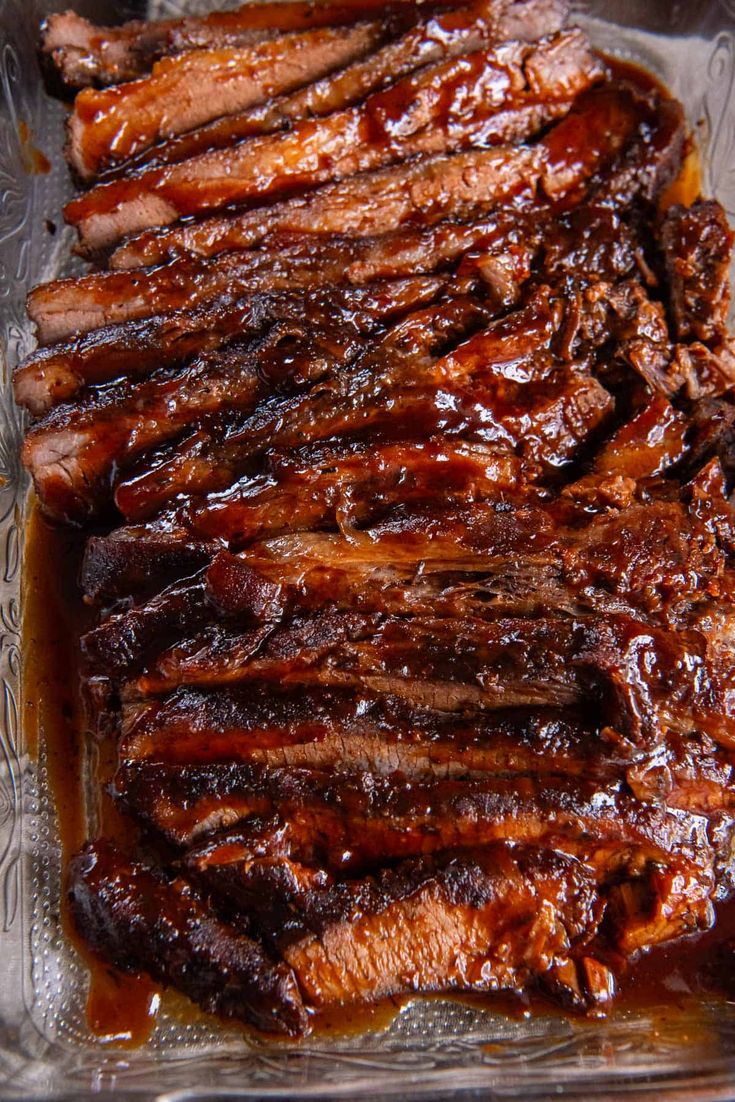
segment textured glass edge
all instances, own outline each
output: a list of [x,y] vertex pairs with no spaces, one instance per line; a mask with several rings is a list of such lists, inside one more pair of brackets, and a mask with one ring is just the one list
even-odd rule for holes
[[[725,1100],[735,1094],[735,1009],[705,1004],[691,1017],[639,1016],[602,1023],[536,1022],[520,1040],[516,1023],[457,1004],[438,1001],[416,1003],[388,1031],[329,1045],[319,1040],[291,1046],[245,1043],[239,1034],[223,1030],[214,1050],[205,1029],[197,1036],[180,1029],[177,1043],[131,1053],[99,1049],[60,1024],[58,986],[64,980],[63,954],[54,900],[59,898],[59,857],[43,762],[30,763],[19,717],[20,569],[27,486],[17,458],[22,425],[10,396],[9,375],[13,365],[33,344],[24,312],[25,291],[32,283],[57,273],[69,235],[47,233],[43,220],[55,217],[68,184],[58,153],[63,109],[44,98],[34,62],[34,36],[42,5],[18,0],[0,0],[0,523],[0,1007],[0,1091],[5,1096],[45,1096],[73,1090],[75,1098],[100,1090],[170,1099],[328,1097],[408,1094],[415,1098],[471,1092],[518,1098],[557,1096],[611,1098],[634,1092],[640,1097]],[[615,14],[622,21],[644,14],[651,36],[609,26],[610,3],[579,5],[596,41],[607,49],[648,62],[687,104],[705,157],[705,190],[716,193],[732,215],[735,210],[735,35],[735,3],[648,3],[619,0]],[[32,126],[31,141],[52,154],[52,177],[29,176],[24,168],[29,149],[20,134],[22,122]],[[185,4],[164,1],[155,5],[157,16],[211,7],[213,3]],[[664,58],[658,33],[664,28],[670,33]]]

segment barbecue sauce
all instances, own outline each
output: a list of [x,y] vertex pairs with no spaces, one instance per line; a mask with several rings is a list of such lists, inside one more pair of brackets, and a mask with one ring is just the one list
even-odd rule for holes
[[[99,802],[95,808],[86,808],[83,771],[88,735],[81,686],[79,638],[93,624],[94,615],[81,601],[77,581],[85,539],[83,533],[50,525],[32,505],[26,529],[24,561],[24,589],[22,714],[28,749],[32,757],[43,749],[56,811],[63,863],[81,847],[89,832],[88,819],[96,820],[105,833],[124,839],[132,834],[131,824],[117,811],[104,789],[114,769],[116,755],[113,739],[93,743],[95,783],[91,786]],[[131,976],[118,972],[93,956],[85,947],[70,920],[65,893],[61,897],[61,920],[65,933],[83,957],[90,973],[87,1016],[90,1029],[102,1039],[119,1044],[138,1045],[145,1041],[153,1028],[160,999],[157,986],[146,976]]]
[[[34,756],[42,745],[55,802],[64,861],[81,846],[89,832],[88,821],[95,821],[102,834],[132,843],[136,838],[135,828],[104,791],[116,766],[116,748],[113,736],[93,743],[94,782],[90,786],[98,795],[95,808],[85,807],[83,777],[85,743],[93,738],[87,729],[81,691],[79,639],[94,619],[80,599],[77,580],[85,536],[49,525],[34,508],[27,524],[24,569],[24,664],[22,709],[27,747]],[[702,995],[728,995],[729,941],[735,938],[735,903],[720,906],[716,926],[708,932],[654,950],[628,965],[611,1016],[661,1004],[678,1009]],[[127,975],[109,967],[86,950],[73,929],[64,897],[61,910],[64,929],[84,958],[91,975],[86,1017],[91,1030],[103,1041],[126,1047],[143,1044],[153,1030],[162,999],[160,988],[145,975]],[[384,1001],[374,1006],[336,1009],[315,1017],[316,1032],[326,1037],[386,1029],[410,1000],[409,996]],[[475,1008],[490,1008],[516,1018],[533,1013],[560,1013],[540,995],[473,996],[460,1000]],[[681,172],[660,200],[663,209],[676,202],[688,204],[700,193],[701,172],[696,149],[689,149]],[[658,81],[635,65],[606,57],[615,74],[645,89],[663,90]],[[50,166],[45,156],[31,145],[29,128],[21,122],[19,136],[30,171],[47,172]],[[208,1017],[174,991],[163,996],[168,1012],[187,1021]]]

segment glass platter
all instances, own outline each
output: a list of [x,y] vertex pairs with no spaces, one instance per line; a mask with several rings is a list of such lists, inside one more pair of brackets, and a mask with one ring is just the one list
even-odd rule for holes
[[[553,1016],[511,1018],[490,1008],[436,999],[407,1003],[391,1024],[339,1038],[319,1036],[297,1044],[268,1044],[200,1017],[178,1015],[166,1003],[150,1042],[135,1051],[103,1046],[85,1029],[86,977],[84,966],[64,939],[59,922],[60,853],[45,761],[31,756],[20,715],[22,556],[28,485],[17,458],[23,423],[12,401],[9,381],[13,366],[34,344],[24,312],[25,293],[35,283],[69,271],[70,234],[59,226],[59,210],[72,190],[62,156],[64,107],[45,95],[35,57],[37,27],[45,12],[70,5],[101,23],[143,13],[155,18],[200,11],[223,4],[155,0],[133,11],[109,0],[51,4],[38,0],[0,0],[0,591],[0,1097],[85,1099],[98,1092],[113,1091],[116,1097],[191,1102],[208,1099],[439,1097],[618,1099],[624,1097],[706,1102],[735,1099],[735,1002],[703,1001],[681,1009],[665,1006],[619,1012],[600,1022]],[[599,48],[641,62],[660,77],[684,104],[701,153],[705,193],[719,197],[735,223],[735,0],[586,0],[575,8]],[[52,164],[48,174],[32,171],[39,148]]]

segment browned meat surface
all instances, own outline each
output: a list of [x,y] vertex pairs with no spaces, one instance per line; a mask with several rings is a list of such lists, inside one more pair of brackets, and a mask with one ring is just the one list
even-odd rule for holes
[[379,23],[368,23],[349,28],[326,28],[295,34],[286,34],[272,40],[238,48],[195,51],[157,62],[149,78],[101,90],[88,89],[77,96],[73,112],[68,121],[68,160],[80,179],[91,180],[107,167],[121,162],[157,141],[189,130],[206,122],[249,107],[306,84],[364,54],[376,45],[385,32]]
[[574,98],[605,73],[581,32],[566,32],[542,45],[512,43],[444,61],[409,75],[386,90],[372,94],[360,105],[321,119],[296,121],[288,132],[256,138],[167,167],[155,168],[130,178],[101,184],[65,207],[65,219],[78,228],[82,250],[90,254],[112,247],[120,238],[191,215],[234,204],[263,204],[271,196],[280,196],[424,154],[445,154],[472,146],[489,146],[529,137],[568,111]]
[[205,875],[219,886],[224,882],[228,897],[238,891],[249,899],[260,891],[271,903],[271,929],[274,913],[283,913],[286,920],[277,936],[284,958],[293,969],[306,999],[315,1006],[348,1004],[411,991],[521,989],[572,953],[578,953],[594,934],[605,908],[586,869],[572,859],[525,847],[512,850],[501,845],[479,850],[408,861],[375,877],[326,885],[292,862],[283,867],[285,876],[266,862],[255,862],[246,869],[217,864],[210,853]]
[[106,383],[122,375],[135,377],[221,347],[230,339],[256,336],[277,321],[301,320],[317,324],[342,315],[359,331],[373,331],[378,320],[400,316],[421,303],[432,300],[446,284],[445,278],[418,277],[402,281],[381,283],[353,289],[327,289],[311,292],[275,292],[271,294],[220,295],[192,310],[184,309],[94,331],[67,342],[36,351],[17,367],[14,382],[16,401],[36,415],[75,395],[87,384]]
[[[358,23],[372,13],[384,18],[403,20],[415,18],[415,0],[338,0],[317,5],[307,0],[287,0],[283,3],[246,3],[234,11],[212,13],[203,17],[153,22],[133,21],[114,27],[96,26],[73,11],[51,15],[42,27],[42,51],[53,65],[64,84],[74,88],[96,85],[116,84],[142,76],[150,70],[154,60],[165,56],[184,54],[192,50],[242,46],[287,31],[301,31],[324,26]],[[452,6],[439,3],[428,7]]]
[[560,30],[566,15],[566,0],[509,0],[505,4],[492,0],[479,0],[470,7],[444,13],[432,12],[404,34],[370,55],[291,94],[278,97],[242,113],[227,116],[145,151],[132,161],[136,168],[144,164],[173,164],[213,149],[228,147],[235,141],[289,127],[291,120],[325,115],[345,108],[419,67],[459,54],[472,52],[491,42],[508,39],[533,40]]
[[145,761],[123,765],[115,780],[120,797],[134,807],[139,816],[177,846],[185,847],[218,831],[276,815],[285,825],[281,846],[298,861],[325,863],[332,871],[359,870],[396,858],[439,852],[447,848],[492,844],[501,841],[550,846],[578,856],[592,867],[601,880],[641,869],[649,861],[664,863],[670,858],[698,858],[711,891],[717,838],[710,840],[707,819],[700,814],[668,810],[662,802],[639,803],[614,781],[608,783],[602,796],[596,780],[520,775],[488,777],[478,780],[423,780],[407,784],[400,777],[342,771],[332,773],[315,770],[235,763],[180,766]]
[[[610,778],[622,777],[623,759],[617,760],[580,718],[560,712],[514,711],[463,716],[412,707],[396,696],[357,696],[351,692],[300,690],[277,694],[263,685],[213,692],[184,688],[161,700],[129,705],[124,709],[120,757],[129,762],[147,760],[168,764],[205,763],[237,760],[286,767],[325,769],[351,763],[355,768],[386,775],[398,772],[414,778],[425,776],[446,779],[456,776],[533,773]],[[639,786],[644,787],[646,777],[641,767]]]
[[623,615],[588,618],[545,617],[537,619],[503,618],[493,621],[415,618],[408,620],[374,614],[322,612],[310,617],[295,617],[285,626],[260,626],[240,632],[217,624],[164,650],[147,671],[124,688],[127,700],[163,694],[185,685],[214,687],[264,679],[278,684],[340,686],[392,692],[418,704],[445,710],[579,706],[584,700],[595,699],[604,721],[641,745],[659,741],[667,730],[701,730],[727,745],[734,744],[727,713],[734,659],[709,658],[705,641],[697,632],[670,634]]
[[116,771],[102,805],[102,824],[124,820],[123,854],[102,837],[71,863],[70,909],[86,945],[110,966],[149,973],[215,1013],[295,1036],[322,1010],[424,991],[542,991],[577,1012],[606,1007],[639,954],[709,928],[735,889],[735,344],[727,330],[732,234],[721,206],[696,194],[682,106],[631,67],[595,53],[583,30],[568,28],[566,0],[473,0],[425,3],[285,0],[197,18],[97,28],[71,12],[49,18],[42,50],[63,84],[85,86],[71,113],[68,155],[76,175],[94,183],[66,209],[96,270],[39,286],[27,302],[41,344],[15,371],[15,398],[32,416],[22,451],[42,510],[88,535],[79,581],[89,611],[76,648],[90,727]]
[[678,338],[710,341],[725,336],[730,298],[729,267],[732,253],[733,235],[722,207],[715,201],[701,201],[689,208],[675,206],[668,211],[661,230],[662,244],[671,293],[671,307]]
[[611,86],[582,98],[578,107],[536,144],[427,157],[417,162],[391,167],[326,185],[302,197],[296,197],[263,210],[219,216],[141,234],[117,248],[110,258],[111,268],[128,269],[161,262],[185,254],[206,257],[250,246],[274,231],[340,233],[359,238],[417,223],[432,224],[445,217],[475,218],[503,202],[533,200],[539,195],[559,201],[579,190],[622,149],[639,122],[641,110],[639,98]]
[[245,1020],[263,1030],[290,1035],[304,1033],[308,1020],[294,974],[286,964],[269,959],[261,946],[231,926],[219,920],[185,880],[178,878],[168,882],[146,866],[130,862],[109,843],[102,841],[86,847],[74,860],[69,871],[69,897],[73,919],[89,947],[125,971],[146,970],[164,983],[178,987],[206,1009],[224,1017]]
[[499,305],[512,306],[529,275],[536,251],[539,227],[536,218],[501,210],[494,215],[469,222],[440,222],[426,229],[407,229],[370,238],[352,239],[336,235],[314,237],[303,234],[274,234],[255,248],[224,254],[209,261],[179,260],[170,265],[132,272],[104,272],[38,286],[29,295],[28,310],[36,325],[41,345],[103,327],[198,305],[226,292],[234,294],[367,283],[375,280],[427,274],[461,261],[460,270],[470,275],[477,272]]

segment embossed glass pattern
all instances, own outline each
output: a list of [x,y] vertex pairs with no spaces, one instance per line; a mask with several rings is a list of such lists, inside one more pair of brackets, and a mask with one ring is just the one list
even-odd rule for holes
[[[0,1095],[7,1097],[87,1096],[100,1090],[161,1099],[310,1097],[453,1096],[468,1092],[522,1100],[564,1096],[609,1099],[635,1093],[636,1098],[714,1100],[735,1099],[735,1005],[712,1001],[682,1013],[663,1006],[618,1014],[603,1022],[554,1017],[510,1020],[499,1013],[445,1000],[418,1001],[406,1007],[389,1027],[334,1041],[319,1037],[296,1045],[261,1043],[199,1017],[180,1021],[169,1009],[162,1014],[149,1044],[136,1051],[105,1049],[90,1036],[84,1022],[86,972],[59,929],[60,858],[44,756],[32,761],[19,717],[21,565],[27,484],[17,456],[23,423],[12,401],[9,380],[13,366],[34,341],[24,311],[25,292],[34,283],[70,270],[70,235],[58,222],[61,205],[71,190],[62,156],[64,108],[44,94],[34,54],[39,19],[56,5],[37,0],[0,0],[0,563]],[[705,190],[719,197],[735,222],[735,0],[589,0],[577,4],[577,13],[601,48],[640,61],[660,75],[685,105],[702,154]],[[208,9],[208,0],[150,0],[148,14],[157,17]],[[100,21],[121,16],[120,4],[91,0],[76,7]],[[43,176],[29,172],[30,141],[51,159],[51,172]]]

